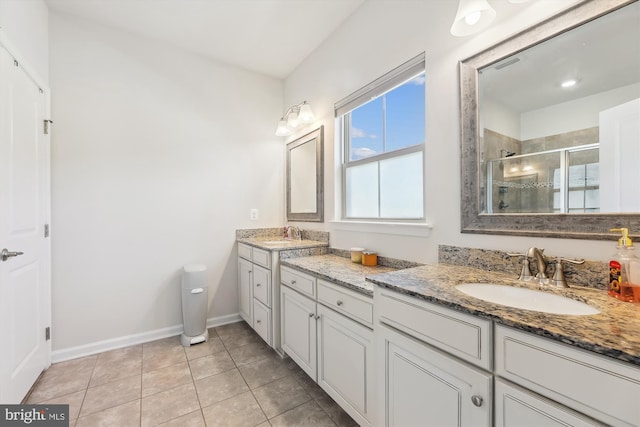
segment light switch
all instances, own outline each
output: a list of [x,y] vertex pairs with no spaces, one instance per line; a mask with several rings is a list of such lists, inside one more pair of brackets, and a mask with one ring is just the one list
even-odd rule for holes
[[258,220],[259,214],[259,210],[255,208],[254,208],[250,210],[250,219],[256,221],[254,220]]

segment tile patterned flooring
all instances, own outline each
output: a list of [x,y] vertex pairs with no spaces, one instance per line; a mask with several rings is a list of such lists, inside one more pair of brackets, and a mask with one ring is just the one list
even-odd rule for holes
[[281,359],[244,321],[210,329],[209,342],[189,347],[182,347],[178,336],[55,364],[44,373],[31,391],[26,403],[62,403],[70,405],[70,426],[143,427],[160,425],[185,427],[208,426],[260,426],[310,426],[349,427],[357,425],[327,394],[290,359]]

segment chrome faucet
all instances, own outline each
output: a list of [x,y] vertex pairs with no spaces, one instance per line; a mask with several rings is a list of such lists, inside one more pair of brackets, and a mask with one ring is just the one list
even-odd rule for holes
[[546,274],[547,264],[543,254],[544,249],[540,249],[535,247],[530,247],[527,252],[525,256],[534,258],[537,265],[537,273],[535,277],[542,284],[548,283],[548,278]]
[[532,257],[535,261],[537,265],[537,272],[535,278],[542,284],[550,283],[546,274],[547,263],[543,255],[544,249],[540,249],[535,247],[531,247],[524,253],[508,253],[509,256],[522,256],[524,257],[522,270],[517,280],[530,281],[535,277],[531,274],[529,257]]
[[[535,247],[531,247],[524,253],[517,253],[519,254],[508,253],[509,256],[524,256],[523,266],[518,280],[526,281],[530,281],[535,278],[540,284],[552,284],[558,287],[568,288],[569,287],[564,276],[562,261],[569,262],[575,264],[580,264],[584,263],[584,259],[572,259],[559,257],[555,258],[555,270],[552,280],[546,274],[546,270],[548,265],[544,255],[544,249],[540,249]],[[534,259],[537,265],[537,272],[534,278],[529,267],[530,262],[529,259],[530,257]]]
[[301,240],[301,231],[298,227],[294,226],[289,226],[285,227],[285,238],[293,240]]

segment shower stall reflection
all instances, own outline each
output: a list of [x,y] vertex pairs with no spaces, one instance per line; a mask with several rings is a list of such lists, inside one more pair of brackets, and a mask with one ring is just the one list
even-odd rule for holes
[[519,155],[507,150],[500,150],[501,157],[487,162],[486,177],[486,213],[577,213],[600,212],[599,143],[590,144]]

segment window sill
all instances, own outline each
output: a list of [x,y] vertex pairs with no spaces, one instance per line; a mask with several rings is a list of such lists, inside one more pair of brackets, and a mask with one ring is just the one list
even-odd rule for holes
[[328,222],[334,230],[340,230],[371,233],[395,235],[405,235],[419,237],[428,237],[431,233],[433,225],[429,223],[408,223],[388,222],[366,221],[353,221],[336,220]]

